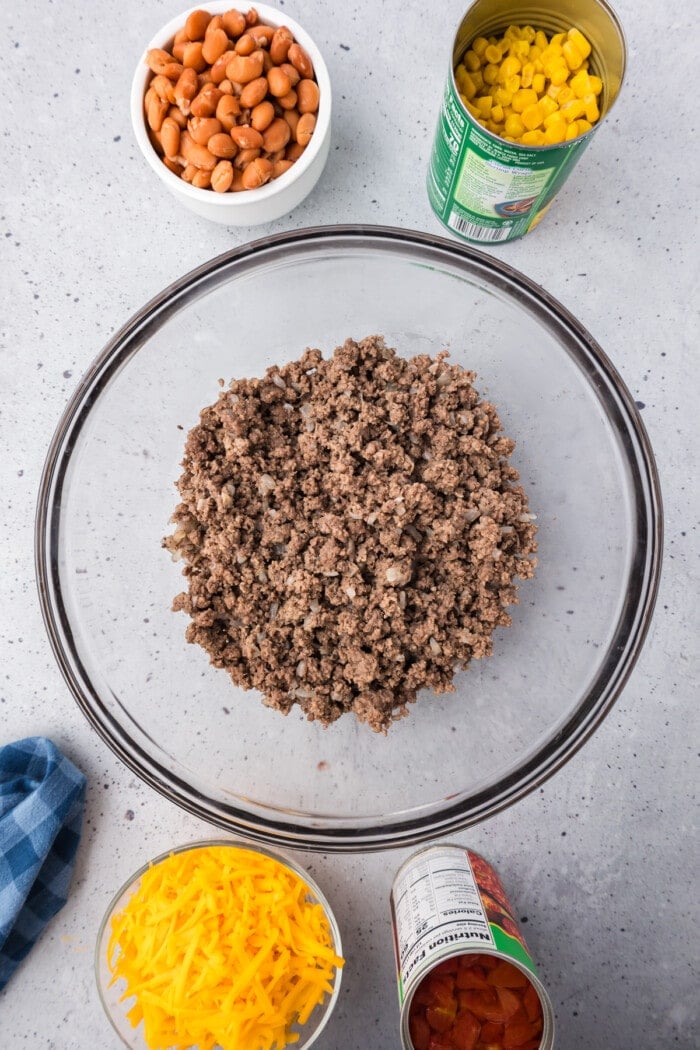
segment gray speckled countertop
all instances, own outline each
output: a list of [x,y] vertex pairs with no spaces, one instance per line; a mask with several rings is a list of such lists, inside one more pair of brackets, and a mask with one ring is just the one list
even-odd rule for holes
[[[128,113],[129,82],[141,48],[156,28],[181,10],[176,0],[73,2],[26,0],[0,9],[4,49],[0,226],[2,317],[0,400],[2,511],[0,518],[0,743],[35,734],[49,734],[90,778],[84,832],[69,902],[0,997],[1,1050],[117,1047],[100,1006],[93,977],[93,946],[100,918],[114,890],[144,859],[180,842],[207,836],[209,828],[142,784],[95,735],[71,697],[49,649],[37,600],[33,555],[35,499],[46,448],[66,401],[97,352],[138,307],[190,268],[252,237],[296,227],[341,222],[382,223],[443,234],[425,199],[424,177],[450,42],[464,4],[450,0],[437,9],[397,2],[330,4],[314,0],[285,0],[284,9],[310,29],[324,52],[335,88],[334,139],[327,168],[314,194],[288,218],[253,230],[220,229],[183,211],[158,185],[133,142]],[[541,227],[531,237],[490,251],[540,283],[578,317],[613,359],[642,412],[658,461],[666,514],[665,564],[656,612],[644,651],[621,697],[597,733],[563,770],[514,807],[457,838],[491,858],[512,894],[554,1005],[561,1050],[647,1050],[698,1046],[696,822],[698,577],[697,419],[698,162],[692,82],[697,34],[690,4],[668,8],[651,0],[617,0],[629,47],[629,73],[621,97]],[[349,960],[338,1010],[319,1045],[330,1050],[398,1049],[397,1006],[387,895],[404,850],[360,856],[300,855],[335,904]]]

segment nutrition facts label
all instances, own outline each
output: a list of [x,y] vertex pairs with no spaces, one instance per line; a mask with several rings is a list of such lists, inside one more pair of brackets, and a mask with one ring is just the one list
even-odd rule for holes
[[393,888],[393,901],[400,984],[400,997],[402,1001],[411,976],[419,966],[422,971],[432,958],[436,960],[453,950],[493,947],[494,942],[466,850],[461,847],[431,847],[418,855],[401,870]]

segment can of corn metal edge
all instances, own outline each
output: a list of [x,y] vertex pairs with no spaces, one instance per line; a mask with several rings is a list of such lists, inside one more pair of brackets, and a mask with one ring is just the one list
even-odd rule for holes
[[400,1031],[403,1050],[426,1050],[431,1045],[451,1047],[472,1046],[479,1040],[494,1046],[523,1046],[531,1050],[551,1050],[554,1045],[554,1015],[551,1002],[541,981],[500,880],[492,866],[477,853],[459,845],[441,844],[422,849],[403,863],[394,880],[390,898],[400,1010]]
[[[626,64],[626,42],[617,16],[604,0],[544,0],[521,4],[506,0],[478,0],[468,10],[457,31],[452,47],[449,75],[438,120],[428,172],[427,186],[430,203],[437,217],[452,232],[471,243],[503,243],[520,237],[537,226],[620,93]],[[553,35],[576,28],[590,44],[589,72],[603,83],[597,102],[600,116],[588,131],[560,144],[529,146],[507,140],[484,127],[469,109],[459,91],[455,71],[477,39],[501,38],[510,24],[542,31],[550,41]],[[495,80],[494,86],[507,90]]]

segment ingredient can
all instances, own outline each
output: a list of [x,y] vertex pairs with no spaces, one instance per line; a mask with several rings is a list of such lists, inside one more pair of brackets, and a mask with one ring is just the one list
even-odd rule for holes
[[[449,75],[438,120],[428,172],[427,186],[430,203],[437,217],[452,232],[472,243],[503,243],[520,237],[537,226],[618,96],[621,88],[626,64],[626,43],[618,18],[605,0],[539,0],[519,5],[510,0],[478,0],[467,11],[454,38]],[[599,103],[600,117],[587,133],[556,145],[528,146],[502,138],[482,126],[461,100],[454,71],[476,38],[502,35],[511,24],[539,29],[549,36],[575,27],[591,42],[590,71],[603,81]]]
[[390,897],[400,1010],[400,1033],[404,1050],[417,1050],[409,1026],[413,1000],[421,984],[436,968],[449,966],[448,960],[472,956],[488,956],[500,963],[508,963],[523,974],[536,993],[541,1008],[542,1026],[538,1050],[552,1050],[554,1043],[554,1013],[498,875],[485,859],[473,851],[458,845],[442,844],[421,849],[403,864],[395,877]]

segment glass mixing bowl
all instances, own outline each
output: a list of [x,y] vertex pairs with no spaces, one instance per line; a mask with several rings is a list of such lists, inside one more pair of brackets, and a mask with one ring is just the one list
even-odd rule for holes
[[[107,344],[79,385],[53,438],[40,489],[36,545],[40,598],[51,642],[67,682],[91,724],[122,760],[155,789],[212,823],[259,839],[316,849],[358,850],[414,843],[479,821],[527,794],[571,757],[605,716],[630,675],[650,621],[660,572],[661,504],[653,454],[633,401],[610,361],[584,328],[542,289],[500,261],[458,244],[423,234],[376,227],[332,227],[293,232],[244,245],[192,271],[147,305]],[[325,730],[294,710],[287,718],[261,704],[259,696],[233,687],[227,674],[211,667],[204,651],[183,639],[188,617],[171,612],[171,600],[184,586],[180,568],[160,546],[175,506],[186,432],[218,394],[218,379],[260,375],[270,365],[298,358],[308,345],[329,353],[346,339],[379,333],[404,356],[450,350],[451,360],[477,372],[476,388],[497,406],[506,433],[518,442],[513,458],[538,519],[539,567],[534,580],[522,582],[512,627],[496,631],[494,655],[457,674],[453,695],[424,694],[384,737],[347,715]]]

